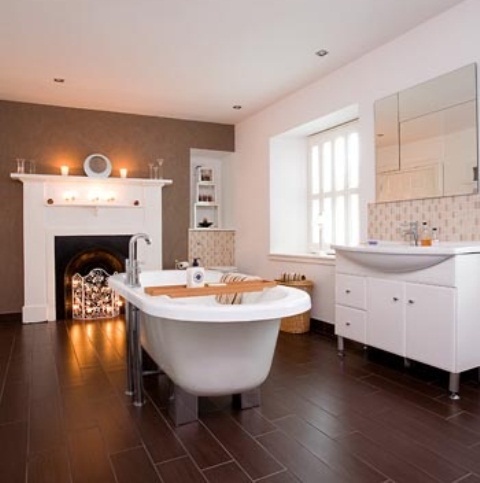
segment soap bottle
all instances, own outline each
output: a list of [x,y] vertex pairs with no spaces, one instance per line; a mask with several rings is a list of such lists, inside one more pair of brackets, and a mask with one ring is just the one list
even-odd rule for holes
[[432,227],[432,245],[438,245],[439,243],[439,239],[438,230],[436,227]]
[[420,242],[421,246],[431,246],[432,244],[432,235],[430,230],[427,225],[427,222],[422,222],[422,229],[420,235]]
[[193,260],[192,267],[187,268],[186,273],[186,284],[187,288],[197,288],[204,287],[205,283],[205,269],[202,267],[200,267],[199,258],[194,258]]

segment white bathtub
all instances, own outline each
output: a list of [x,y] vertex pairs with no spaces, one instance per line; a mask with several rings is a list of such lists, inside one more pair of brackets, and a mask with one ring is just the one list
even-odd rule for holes
[[[140,339],[143,347],[174,383],[194,396],[213,396],[243,393],[258,387],[268,376],[278,335],[281,318],[302,313],[310,309],[310,298],[305,292],[285,286],[278,286],[259,292],[245,294],[242,305],[222,305],[217,303],[214,296],[175,298],[164,296],[149,296],[144,293],[144,287],[186,283],[186,271],[167,270],[146,272],[140,275],[141,288],[126,287],[124,274],[113,275],[109,280],[110,285],[121,295],[140,310]],[[222,274],[214,271],[206,271],[206,282],[217,282]]]

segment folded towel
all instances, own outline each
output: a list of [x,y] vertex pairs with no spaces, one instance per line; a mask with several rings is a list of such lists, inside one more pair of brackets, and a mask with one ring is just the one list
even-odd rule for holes
[[[228,283],[245,281],[262,280],[260,277],[256,276],[247,275],[239,273],[227,273],[221,276],[220,283]],[[216,300],[218,303],[227,305],[240,304],[242,303],[243,293],[234,293],[232,294],[224,294],[216,295]]]

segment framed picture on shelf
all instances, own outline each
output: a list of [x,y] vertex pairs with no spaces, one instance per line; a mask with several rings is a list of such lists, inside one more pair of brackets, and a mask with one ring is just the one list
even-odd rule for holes
[[198,181],[203,182],[212,182],[214,181],[213,170],[212,168],[203,167],[199,167],[198,170]]

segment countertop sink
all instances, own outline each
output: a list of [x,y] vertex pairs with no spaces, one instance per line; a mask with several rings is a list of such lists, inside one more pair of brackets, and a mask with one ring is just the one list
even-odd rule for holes
[[390,242],[385,241],[374,244],[362,244],[354,246],[338,245],[333,245],[332,248],[349,260],[369,268],[380,270],[386,272],[408,272],[421,270],[438,264],[454,256],[476,253],[480,253],[480,242],[445,242],[430,247],[414,246],[402,243]]

